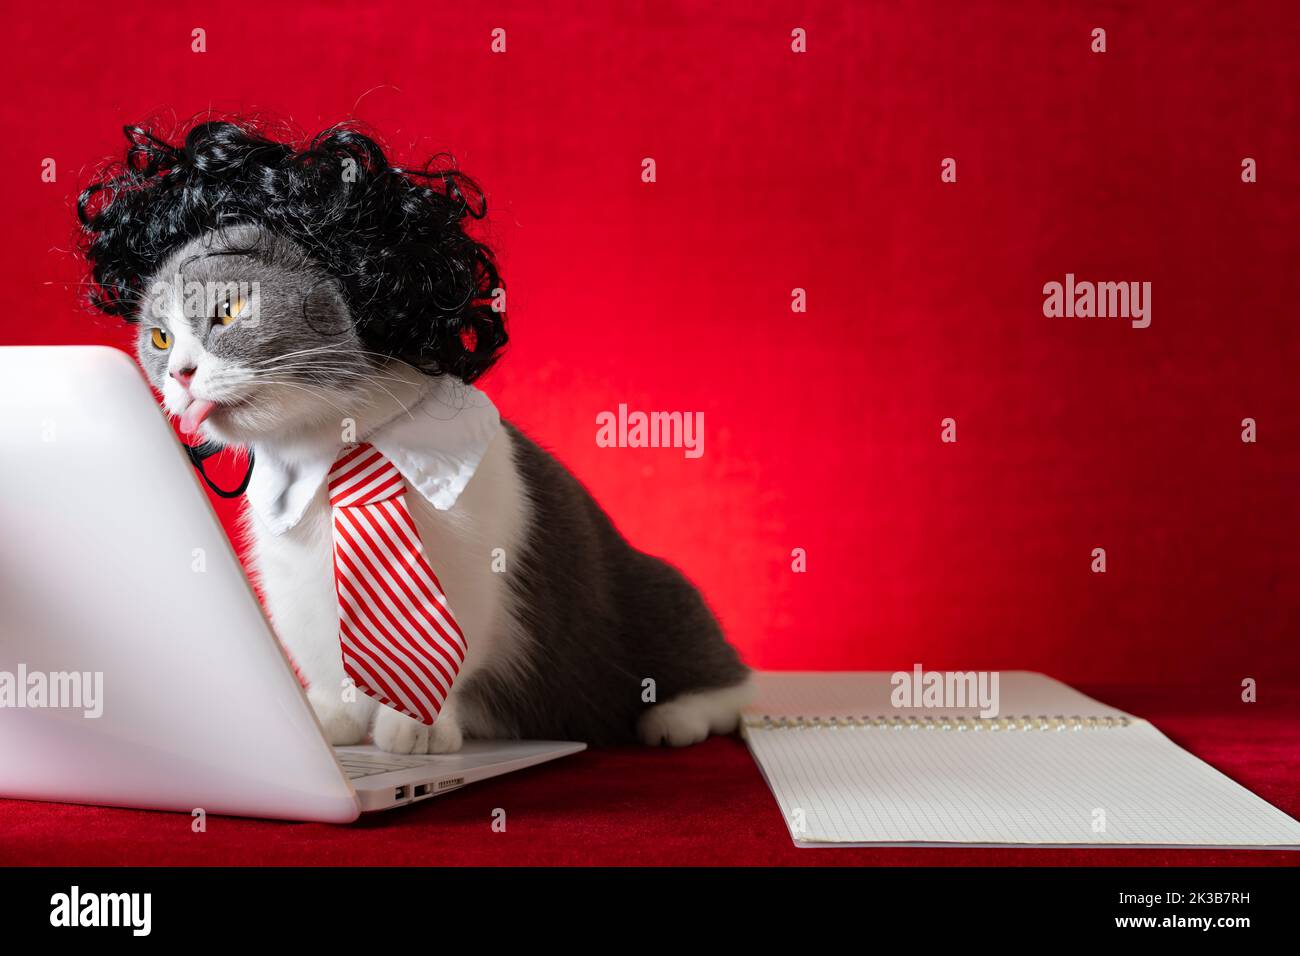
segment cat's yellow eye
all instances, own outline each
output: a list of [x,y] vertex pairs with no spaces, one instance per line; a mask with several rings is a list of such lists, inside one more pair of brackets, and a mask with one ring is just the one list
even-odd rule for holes
[[168,332],[160,328],[155,327],[151,329],[151,343],[156,349],[166,351],[170,346],[172,339]]
[[245,308],[246,303],[244,298],[238,296],[227,300],[218,308],[216,321],[222,325],[228,325],[241,316]]

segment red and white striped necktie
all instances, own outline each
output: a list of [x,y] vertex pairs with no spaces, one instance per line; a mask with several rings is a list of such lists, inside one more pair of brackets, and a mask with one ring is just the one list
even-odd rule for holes
[[424,556],[422,543],[405,499],[405,483],[397,468],[368,443],[349,449],[335,462],[327,481],[333,516],[334,560],[340,624],[340,644],[345,672],[365,694],[426,724],[433,724],[464,659],[467,644],[438,581]]

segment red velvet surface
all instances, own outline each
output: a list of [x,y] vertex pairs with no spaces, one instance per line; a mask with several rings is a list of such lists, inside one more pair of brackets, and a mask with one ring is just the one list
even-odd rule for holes
[[[685,750],[631,749],[592,751],[474,786],[410,808],[376,814],[348,827],[210,817],[206,833],[191,833],[189,815],[0,800],[0,864],[126,865],[524,865],[528,864],[655,865],[1300,865],[1300,852],[1137,849],[798,849],[792,845],[776,804],[742,742],[717,738]],[[1263,686],[1259,703],[1241,704],[1230,686],[1197,688],[1083,687],[1091,695],[1150,719],[1172,739],[1293,816],[1300,815],[1300,692]],[[506,832],[492,832],[494,809],[506,810]]]

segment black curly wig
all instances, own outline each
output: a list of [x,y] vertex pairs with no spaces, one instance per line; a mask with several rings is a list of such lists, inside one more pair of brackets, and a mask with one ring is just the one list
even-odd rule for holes
[[215,228],[252,223],[297,243],[339,283],[363,343],[371,350],[404,361],[430,375],[450,374],[470,383],[491,368],[507,342],[504,313],[493,308],[495,290],[504,288],[492,251],[466,233],[466,218],[481,219],[487,211],[483,192],[442,153],[414,170],[392,166],[374,139],[343,125],[319,133],[302,149],[265,137],[243,122],[209,121],[192,126],[181,145],[172,145],[139,125],[124,128],[128,144],[124,161],[109,166],[78,198],[83,253],[91,267],[91,302],[97,309],[135,323],[145,282],[173,250]]

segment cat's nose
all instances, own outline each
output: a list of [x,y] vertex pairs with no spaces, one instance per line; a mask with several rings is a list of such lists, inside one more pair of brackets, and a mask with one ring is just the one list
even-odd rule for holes
[[177,369],[171,371],[169,375],[184,387],[188,388],[193,377],[196,371],[196,366],[192,365],[187,366]]

